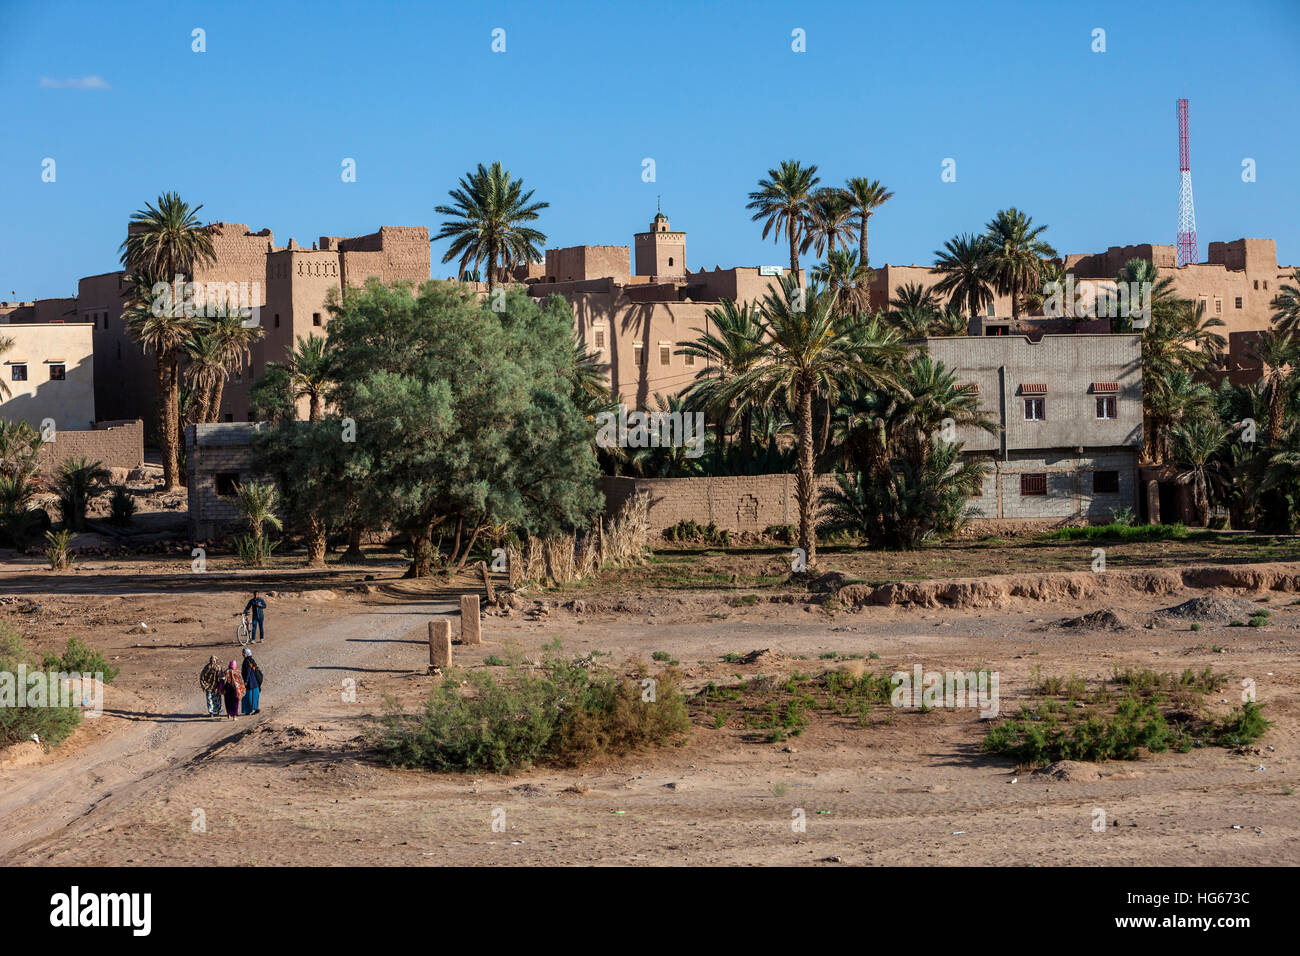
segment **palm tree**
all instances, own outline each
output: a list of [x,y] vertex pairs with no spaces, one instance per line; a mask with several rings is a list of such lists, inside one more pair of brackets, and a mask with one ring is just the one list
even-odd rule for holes
[[893,197],[894,193],[884,187],[879,180],[870,180],[864,177],[855,177],[847,180],[845,192],[849,198],[853,213],[853,220],[859,227],[859,261],[864,267],[869,265],[868,246],[868,229],[869,219],[876,209]]
[[977,319],[984,307],[994,302],[988,258],[988,242],[985,237],[968,234],[960,234],[945,242],[944,249],[935,251],[935,270],[944,276],[933,288],[936,293],[949,296],[952,304],[966,307],[972,320]]
[[696,329],[697,338],[677,349],[675,354],[702,359],[705,365],[696,372],[694,380],[683,393],[689,407],[701,409],[712,414],[719,423],[719,438],[736,421],[740,421],[739,436],[744,455],[748,459],[752,445],[752,420],[755,398],[752,394],[733,396],[727,392],[730,384],[755,366],[761,355],[763,327],[759,314],[747,303],[739,306],[732,300],[723,298],[718,306],[708,309],[705,314],[712,331],[706,333]]
[[[4,336],[0,336],[0,356],[7,352],[16,344],[12,338]],[[11,390],[7,383],[0,377],[0,396],[6,399],[10,398],[12,394]]]
[[213,381],[206,403],[208,424],[219,421],[225,383],[232,371],[241,369],[250,358],[252,343],[265,335],[260,325],[250,327],[245,325],[237,310],[229,307],[208,323],[210,332],[217,344],[223,358],[224,372]]
[[38,452],[44,442],[39,431],[24,420],[9,421],[0,419],[0,476],[29,478],[35,474],[38,469]]
[[1184,368],[1171,371],[1156,387],[1153,383],[1150,388],[1144,383],[1144,414],[1147,438],[1146,444],[1151,460],[1158,463],[1169,460],[1171,453],[1172,432],[1179,426],[1210,417],[1213,411],[1213,394],[1207,385],[1195,381],[1192,373]]
[[998,291],[1011,297],[1013,319],[1019,319],[1021,298],[1026,292],[1039,287],[1043,257],[1056,257],[1056,251],[1045,241],[1039,238],[1046,226],[1032,226],[1032,219],[1014,207],[1006,210],[1000,210],[986,226],[988,269]]
[[[195,266],[215,262],[211,230],[200,224],[197,214],[203,205],[191,206],[174,192],[161,194],[156,207],[148,204],[130,217],[127,237],[120,246],[121,262],[130,276],[127,316],[129,330],[147,352],[153,351],[156,356],[160,409],[160,437],[165,490],[175,490],[179,485],[179,376],[180,354],[189,335],[190,320],[185,317],[178,301],[168,310],[153,302],[152,289],[158,281],[170,283],[192,277]],[[170,315],[153,315],[157,312],[170,312]]]
[[109,479],[110,473],[96,460],[82,457],[63,461],[57,469],[54,485],[58,507],[65,529],[75,533],[85,530],[86,514],[90,500],[99,490],[103,482]]
[[783,229],[788,239],[791,273],[797,277],[799,272],[798,257],[800,243],[813,200],[814,187],[820,182],[816,165],[804,166],[796,160],[786,160],[779,167],[768,170],[767,178],[759,181],[759,189],[750,193],[746,208],[755,211],[751,221],[764,223],[762,238],[766,239],[770,231],[778,242]]
[[235,486],[238,510],[248,523],[250,531],[250,541],[245,553],[257,567],[264,563],[271,550],[266,541],[266,531],[268,527],[278,530],[282,529],[282,522],[275,512],[279,505],[279,494],[274,484],[253,482],[246,484],[240,483]]
[[[1127,261],[1115,277],[1118,285],[1137,284],[1139,291],[1145,284],[1150,286],[1150,305],[1153,311],[1158,308],[1165,309],[1171,307],[1176,297],[1172,278],[1160,276],[1158,268],[1149,260],[1134,258]],[[1132,314],[1112,318],[1110,330],[1114,333],[1126,333],[1134,331]]]
[[1272,316],[1272,322],[1276,325],[1279,332],[1300,334],[1300,268],[1293,273],[1292,280],[1297,285],[1284,285],[1271,303],[1275,311]]
[[1205,417],[1174,427],[1172,434],[1173,456],[1183,470],[1177,480],[1181,483],[1192,483],[1194,490],[1194,499],[1199,521],[1202,527],[1208,526],[1211,506],[1208,489],[1211,464],[1226,442],[1232,430],[1213,418]]
[[154,353],[159,407],[159,441],[163,462],[165,491],[178,488],[178,465],[180,422],[180,355],[193,330],[193,321],[177,309],[154,307],[151,298],[152,282],[148,276],[137,273],[130,275],[123,316],[129,333],[141,346],[145,353]]
[[869,308],[870,286],[875,272],[861,263],[856,251],[836,250],[828,253],[826,262],[813,269],[813,278],[826,286],[826,291],[834,295],[840,314],[859,316]]
[[852,209],[849,198],[843,191],[830,187],[823,187],[814,194],[805,229],[805,237],[800,250],[805,254],[811,248],[818,257],[826,250],[831,256],[836,252],[837,243],[842,242],[847,246],[853,237]]
[[931,323],[940,315],[940,306],[932,288],[923,287],[915,282],[896,287],[895,298],[889,299],[890,310],[886,317],[909,338],[920,338],[926,336]]
[[513,180],[498,160],[489,167],[479,164],[477,170],[460,179],[459,188],[449,191],[454,205],[434,207],[436,213],[454,218],[444,222],[433,241],[449,238],[453,240],[442,260],[447,262],[459,256],[459,274],[463,278],[471,263],[476,271],[482,263],[486,263],[488,291],[492,291],[495,285],[498,263],[506,270],[518,264],[541,260],[540,246],[545,244],[546,236],[538,230],[522,224],[538,220],[541,209],[549,208],[549,202],[530,203],[534,190],[524,191],[522,178]]
[[211,329],[195,324],[190,330],[190,334],[183,344],[188,363],[184,371],[184,378],[193,391],[193,413],[190,417],[193,423],[208,423],[210,399],[227,373],[225,355],[220,341]]
[[1261,363],[1260,386],[1267,397],[1269,413],[1268,437],[1271,444],[1279,443],[1284,432],[1286,409],[1293,390],[1291,378],[1296,369],[1300,367],[1300,340],[1290,334],[1266,331],[1251,345],[1252,353]]
[[881,387],[896,384],[890,366],[904,350],[898,343],[855,333],[837,317],[835,299],[814,282],[805,290],[799,287],[797,272],[782,277],[780,291],[769,290],[761,305],[765,335],[757,365],[731,383],[724,393],[734,398],[756,389],[768,402],[779,392],[795,411],[798,458],[796,489],[799,511],[799,547],[804,551],[809,569],[816,564],[815,520],[818,504],[814,457],[813,403],[820,395],[835,394],[852,383]]
[[323,403],[330,379],[326,349],[326,340],[320,336],[296,336],[296,348],[288,354],[284,367],[289,371],[291,394],[295,401],[305,398],[309,401],[308,422],[319,423],[323,415]]

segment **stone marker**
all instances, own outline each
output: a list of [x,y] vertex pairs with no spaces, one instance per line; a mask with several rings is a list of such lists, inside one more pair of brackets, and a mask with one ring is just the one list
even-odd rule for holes
[[429,674],[439,673],[450,666],[452,653],[451,646],[451,621],[445,618],[429,621]]
[[463,594],[460,599],[460,642],[465,645],[476,645],[481,644],[481,626],[479,598],[477,594]]

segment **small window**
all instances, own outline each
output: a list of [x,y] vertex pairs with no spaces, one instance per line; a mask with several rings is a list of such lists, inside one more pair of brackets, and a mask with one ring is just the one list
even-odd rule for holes
[[[215,477],[215,482],[216,494],[221,497],[234,497],[236,494],[236,487],[239,481],[239,472],[228,472],[226,473],[218,473]],[[231,415],[227,415],[227,421],[231,419]]]
[[1239,297],[1235,297],[1235,309],[1243,309],[1243,297],[1237,296]]
[[1215,311],[1216,314],[1222,314],[1223,309],[1222,306],[1222,298],[1216,297],[1214,301]]
[[1093,472],[1093,494],[1119,494],[1119,472],[1112,470]]
[[1263,289],[1266,290],[1268,289],[1268,281],[1264,279],[1263,284]]
[[1026,421],[1041,421],[1045,420],[1045,399],[1041,397],[1029,397],[1024,399],[1024,416]]
[[1260,286],[1259,284],[1259,280],[1254,280],[1254,288],[1255,290],[1259,290]]
[[672,257],[668,257],[668,263],[667,263],[669,267],[673,267],[674,261]]
[[1020,490],[1021,496],[1046,496],[1047,490],[1046,473],[1027,473],[1020,476]]
[[52,381],[62,381],[66,379],[66,366],[63,364],[51,364],[49,367],[49,379]]
[[603,350],[605,347],[605,328],[597,327],[594,331],[594,347],[598,350]]
[[671,346],[666,344],[661,344],[659,347],[659,356],[661,366],[669,366],[671,363]]
[[280,316],[277,312],[274,316],[274,328],[280,328]]
[[1117,398],[1114,396],[1100,396],[1096,398],[1096,419],[1117,419]]
[[695,355],[688,353],[683,356],[684,362],[685,367],[695,367]]
[[313,313],[313,325],[318,327],[322,325],[321,313]]
[[227,423],[233,423],[233,413],[228,412],[224,414],[224,421]]
[[11,381],[27,381],[28,377],[28,370],[26,364],[16,364],[11,366]]
[[644,346],[638,343],[633,345],[633,364],[639,367],[644,365]]

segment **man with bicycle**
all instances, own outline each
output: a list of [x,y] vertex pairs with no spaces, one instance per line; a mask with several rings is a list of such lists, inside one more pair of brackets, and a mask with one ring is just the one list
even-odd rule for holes
[[265,600],[259,596],[258,592],[254,591],[252,597],[245,606],[243,613],[244,617],[249,620],[249,642],[264,642],[264,613],[266,606]]

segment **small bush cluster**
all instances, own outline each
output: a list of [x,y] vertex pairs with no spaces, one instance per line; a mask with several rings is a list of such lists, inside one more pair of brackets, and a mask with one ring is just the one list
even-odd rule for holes
[[682,520],[675,525],[665,530],[662,535],[667,541],[712,544],[728,546],[732,543],[731,532],[725,529],[719,529],[713,521],[706,525],[701,525],[692,520]]
[[112,683],[121,670],[111,665],[102,652],[85,644],[73,636],[68,642],[62,655],[45,654],[42,664],[43,668],[49,671],[98,675],[104,684]]
[[[82,720],[78,707],[47,706],[56,703],[48,701],[46,706],[30,707],[17,705],[16,699],[13,706],[0,706],[0,748],[37,737],[41,744],[48,747],[57,745],[74,731]],[[13,683],[13,689],[17,691],[18,668],[25,664],[28,676],[42,669],[42,664],[26,647],[19,636],[5,625],[0,625],[0,676],[0,680]]]
[[1188,534],[1188,528],[1180,523],[1168,525],[1136,525],[1128,523],[1112,522],[1108,524],[1060,528],[1044,533],[1043,540],[1060,541],[1110,539],[1128,541],[1176,540],[1186,538]]
[[689,732],[689,719],[675,670],[656,674],[652,700],[646,700],[642,680],[647,674],[642,666],[631,677],[594,666],[589,657],[570,660],[547,660],[539,670],[512,661],[500,677],[482,670],[450,671],[428,697],[423,714],[406,714],[390,699],[371,740],[383,760],[391,765],[441,771],[512,773],[541,763],[572,767],[604,754],[622,755],[645,747],[680,743]]

